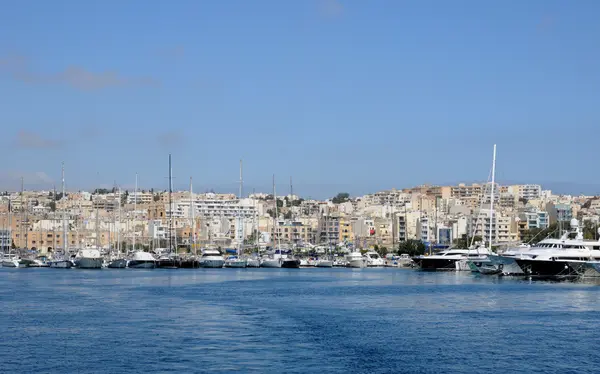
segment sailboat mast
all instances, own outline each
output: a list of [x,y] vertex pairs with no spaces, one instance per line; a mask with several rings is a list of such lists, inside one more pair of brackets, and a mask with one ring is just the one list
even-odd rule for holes
[[[21,213],[20,218],[21,223],[20,224],[20,228],[21,238],[23,238],[24,237],[23,232],[25,226],[24,223],[24,204],[23,200],[24,196],[24,179],[25,178],[21,177],[21,188],[20,205],[20,209]],[[19,247],[21,247],[21,243],[19,243]]]
[[[62,222],[63,234],[63,248],[65,256],[65,258],[68,258],[68,240],[67,236],[66,215],[66,208],[67,207],[63,206],[62,215],[63,224]],[[64,199],[65,195],[65,179],[64,166],[64,162],[62,162],[62,195],[61,199]]]
[[238,227],[238,256],[242,256],[243,252],[244,234],[242,204],[241,204],[243,193],[243,163],[241,159],[240,160],[239,168],[240,166],[239,175],[239,192],[238,223],[237,221]]
[[491,188],[491,192],[490,215],[490,228],[489,245],[489,249],[491,253],[492,248],[492,244],[494,228],[494,223],[493,219],[494,213],[494,198],[495,178],[496,156],[496,144],[494,144],[493,149],[493,160],[492,169]]
[[117,251],[120,256],[121,253],[121,249],[120,232],[122,215],[121,206],[121,202],[120,198],[121,194],[121,190],[119,186],[118,193],[119,191],[119,196],[118,215],[118,224],[116,229],[117,247]]
[[275,242],[278,249],[280,245],[279,242],[279,236],[277,230],[278,210],[278,205],[276,192],[275,181],[275,176],[273,173],[273,195],[275,203],[275,207],[274,228],[274,233],[276,238]]
[[193,196],[193,184],[192,177],[190,177],[190,190],[189,194],[190,212],[191,225],[190,236],[191,234],[190,243],[190,254],[192,251],[192,249],[195,249],[195,208]]
[[172,241],[173,234],[172,229],[173,229],[172,224],[173,226],[172,218],[173,214],[172,195],[172,167],[171,154],[169,154],[169,212],[169,224],[168,222],[169,228],[169,250],[172,254],[173,250]]
[[134,200],[134,208],[132,216],[133,222],[133,236],[132,241],[133,251],[137,250],[136,249],[136,231],[135,226],[136,228],[135,222],[137,205],[138,193],[138,174],[136,173],[135,181]]

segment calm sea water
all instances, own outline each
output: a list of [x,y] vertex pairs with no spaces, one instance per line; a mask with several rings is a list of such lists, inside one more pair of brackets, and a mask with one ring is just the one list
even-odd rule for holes
[[537,373],[597,373],[600,366],[600,287],[596,284],[531,282],[453,273],[427,273],[395,269],[274,269],[120,270],[0,269],[0,372],[99,373],[201,372],[372,373],[401,372],[439,373],[505,372]]

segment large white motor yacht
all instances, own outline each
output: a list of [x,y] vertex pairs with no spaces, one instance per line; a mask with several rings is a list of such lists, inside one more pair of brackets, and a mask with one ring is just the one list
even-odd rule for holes
[[422,270],[442,270],[465,271],[470,271],[468,264],[469,261],[479,261],[486,260],[488,255],[490,254],[489,250],[484,248],[480,248],[476,249],[451,249],[429,255],[422,255],[411,258],[418,268]]
[[157,265],[157,261],[154,256],[150,253],[142,251],[136,251],[133,255],[129,261],[127,267],[134,269],[154,269]]

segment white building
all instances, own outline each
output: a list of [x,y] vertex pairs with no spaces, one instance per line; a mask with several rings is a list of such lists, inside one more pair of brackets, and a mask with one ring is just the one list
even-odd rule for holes
[[133,192],[128,195],[127,198],[127,204],[134,204],[134,202],[138,204],[149,204],[153,202],[153,194],[149,192],[144,192],[136,191],[138,192]]
[[541,185],[535,184],[524,184],[522,185],[513,185],[508,187],[508,192],[514,195],[518,196],[518,198],[523,199],[531,200],[532,199],[539,199],[542,194],[542,190]]

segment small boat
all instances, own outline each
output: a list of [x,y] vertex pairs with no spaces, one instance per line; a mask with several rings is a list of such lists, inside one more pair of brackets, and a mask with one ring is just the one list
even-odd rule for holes
[[354,268],[363,268],[367,266],[367,262],[366,258],[364,258],[360,252],[352,252],[346,255],[346,257],[347,267]]
[[115,259],[110,262],[107,266],[108,267],[106,268],[117,269],[127,268],[129,260],[124,258],[119,258],[121,259]]
[[157,265],[157,261],[152,254],[147,252],[142,251],[138,251],[133,254],[132,259],[128,263],[128,267],[134,269],[154,269]]
[[265,268],[281,268],[282,260],[280,256],[281,255],[275,255],[275,254],[268,257],[264,257],[261,261],[260,263],[260,267]]
[[329,259],[320,259],[316,261],[315,267],[324,268],[332,268],[333,266],[333,261]]
[[225,260],[218,249],[207,249],[203,251],[202,257],[199,259],[200,267],[205,268],[221,268],[224,266]]
[[229,268],[243,268],[247,267],[247,260],[245,259],[240,258],[237,256],[228,256],[226,260],[225,259],[224,267]]
[[286,257],[288,258],[283,258],[281,264],[281,268],[300,268],[300,260],[292,257]]
[[365,255],[368,267],[383,267],[385,266],[385,262],[383,258],[375,251],[373,250],[369,250]]
[[104,259],[99,249],[95,248],[85,248],[78,251],[75,257],[75,264],[77,268],[84,269],[101,269],[103,264]]
[[21,259],[15,254],[7,254],[1,259],[0,263],[2,267],[12,268],[16,268],[23,267],[25,266],[20,266],[20,263]]

